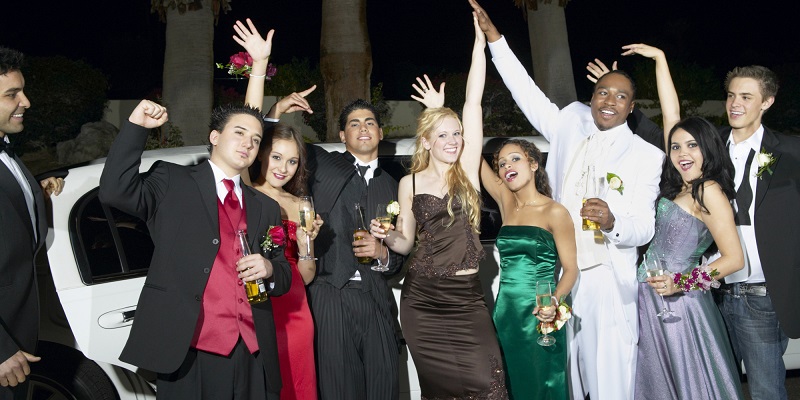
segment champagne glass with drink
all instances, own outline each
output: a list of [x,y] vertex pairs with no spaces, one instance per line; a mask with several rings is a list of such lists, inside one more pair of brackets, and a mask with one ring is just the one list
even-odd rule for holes
[[[552,282],[548,281],[536,281],[536,304],[540,309],[545,308],[552,308],[556,306],[553,304],[552,287]],[[554,345],[556,341],[555,337],[551,336],[547,333],[544,333],[537,339],[537,343],[542,346],[550,346]],[[545,328],[548,327],[555,321],[547,323],[540,320],[543,333]]]
[[307,254],[299,256],[298,260],[315,260],[315,258],[311,256],[310,243],[312,240],[311,233],[313,230],[313,223],[316,217],[313,200],[312,196],[299,196],[299,209],[300,225],[306,236],[306,240]]
[[[246,281],[244,285],[249,304],[256,304],[265,301],[268,297],[266,285],[263,279],[260,278],[252,281]],[[251,251],[249,245],[249,241],[245,230],[237,230],[237,238],[240,248],[243,257],[250,255]]]
[[[663,265],[663,261],[658,257],[652,255],[649,259],[645,254],[643,262],[645,266],[646,277],[654,277],[661,276],[665,275],[665,270]],[[662,309],[657,315],[659,317],[670,316],[674,315],[674,312],[668,309],[664,299],[663,294],[659,293],[661,297]]]
[[[388,232],[391,226],[392,217],[388,211],[387,204],[379,203],[376,210],[376,220],[380,223],[381,227],[384,231],[384,233]],[[382,264],[380,257],[377,260],[377,265],[372,266],[371,269],[375,271],[383,272],[388,271],[388,266]],[[380,241],[381,250],[382,252],[383,244],[383,237]]]
[[[364,219],[364,210],[360,203],[355,203],[354,217],[355,221],[354,238],[356,241],[364,239],[370,236],[369,232],[366,227]],[[372,258],[368,256],[361,257],[357,257],[357,261],[361,264],[369,264],[372,262]]]

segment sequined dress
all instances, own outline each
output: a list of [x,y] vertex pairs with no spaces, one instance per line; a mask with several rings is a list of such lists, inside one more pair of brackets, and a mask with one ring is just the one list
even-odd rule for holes
[[298,227],[296,223],[285,219],[283,224],[288,236],[284,250],[284,255],[291,265],[292,277],[291,286],[288,292],[284,295],[271,298],[275,324],[282,383],[282,389],[280,395],[280,400],[303,399],[317,399],[317,393],[314,350],[314,326],[307,299],[305,284],[297,266],[298,258],[298,246],[296,232]]
[[453,202],[453,211],[456,217],[452,225],[445,226],[450,220],[447,210],[447,196],[440,198],[427,194],[414,195],[412,209],[418,224],[419,243],[404,280],[400,304],[400,315],[403,332],[416,367],[423,399],[508,399],[501,356],[491,317],[486,306],[478,274],[456,275],[457,271],[478,267],[478,262],[484,255],[478,236],[471,228],[457,201]]
[[538,345],[537,340],[541,335],[535,330],[539,320],[531,314],[536,304],[535,293],[537,281],[554,281],[555,266],[558,256],[553,235],[545,229],[534,226],[506,226],[500,228],[496,242],[500,257],[500,284],[493,316],[506,367],[508,389],[511,399],[539,399],[544,400],[569,399],[568,388],[566,380],[567,354],[566,328],[550,334],[556,338],[555,345],[547,347]]
[[[666,304],[677,315],[662,319],[656,315],[663,308],[660,297],[645,281],[645,268],[641,264],[638,271],[640,285],[638,294],[640,332],[636,376],[635,399],[741,399],[742,394],[737,370],[724,323],[710,292],[692,291],[664,297]],[[661,257],[670,273],[686,273],[699,264],[700,257],[714,240],[705,224],[668,199],[662,197],[658,203],[654,238],[646,254],[646,258]]]

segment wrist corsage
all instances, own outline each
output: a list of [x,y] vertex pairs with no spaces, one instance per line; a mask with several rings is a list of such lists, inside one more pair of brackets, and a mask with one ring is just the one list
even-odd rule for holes
[[270,259],[277,257],[279,255],[286,243],[286,233],[283,226],[279,225],[280,226],[270,226],[265,234],[260,246],[264,255]]
[[[248,52],[239,52],[230,56],[228,64],[215,63],[216,67],[220,69],[227,69],[227,73],[238,78],[240,76],[249,77],[252,70],[253,59]],[[275,75],[278,69],[274,65],[270,63],[267,68],[266,75],[258,75],[258,77],[265,77],[266,80],[271,80],[271,77]]]
[[571,307],[566,303],[565,296],[562,296],[558,304],[554,321],[548,322],[541,321],[538,323],[536,328],[538,333],[543,334],[548,334],[560,330],[572,316]]
[[714,278],[720,274],[716,269],[712,269],[706,264],[704,263],[684,274],[675,273],[672,280],[677,287],[685,292],[692,290],[697,290],[706,291],[713,287],[714,288],[718,288],[721,284]]

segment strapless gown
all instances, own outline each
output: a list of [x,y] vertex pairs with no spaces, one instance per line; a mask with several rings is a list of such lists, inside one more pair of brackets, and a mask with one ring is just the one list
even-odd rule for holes
[[284,249],[284,255],[291,265],[292,277],[290,290],[286,294],[271,298],[276,331],[282,384],[280,396],[281,400],[306,399],[317,399],[317,393],[314,351],[314,326],[306,295],[306,288],[297,266],[298,248],[296,232],[298,228],[297,223],[284,219],[283,224],[288,236],[287,244]]
[[412,210],[419,226],[419,243],[404,280],[400,303],[401,326],[418,374],[422,399],[481,399],[492,400],[507,399],[502,359],[491,317],[486,305],[478,274],[456,275],[459,270],[477,268],[483,252],[478,236],[470,227],[459,203],[454,200],[453,211],[456,217],[451,226],[447,208],[447,196],[440,198],[426,194],[418,194],[413,197]]
[[537,344],[537,340],[541,335],[535,330],[539,320],[532,314],[535,304],[536,281],[554,281],[555,266],[558,256],[553,235],[543,228],[532,226],[502,226],[498,234],[496,244],[500,257],[500,283],[493,317],[505,363],[508,389],[510,398],[519,400],[530,399],[569,399],[566,379],[567,349],[566,328],[550,334],[556,338],[555,346],[544,347]]
[[[680,399],[741,399],[742,394],[738,373],[724,322],[710,292],[692,291],[664,297],[664,301],[675,316],[662,319],[656,315],[662,308],[661,298],[645,281],[645,267],[640,265],[638,273],[640,283],[638,298],[640,332],[637,364],[635,398],[659,400]],[[661,198],[657,206],[655,234],[646,254],[646,258],[661,257],[670,273],[685,273],[698,266],[700,258],[714,240],[705,224],[666,198]]]

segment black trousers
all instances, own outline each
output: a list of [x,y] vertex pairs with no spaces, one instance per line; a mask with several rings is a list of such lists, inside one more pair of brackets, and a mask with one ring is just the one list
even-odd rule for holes
[[309,288],[312,312],[315,320],[315,337],[318,385],[320,400],[350,400],[373,399],[390,400],[399,398],[399,356],[394,326],[388,318],[383,316],[371,293],[362,289],[362,283],[358,281],[351,281],[342,290],[323,282],[312,284]]
[[267,393],[266,374],[261,357],[261,351],[251,355],[241,337],[233,350],[228,357],[192,349],[188,352],[185,360],[178,370],[170,374],[158,374],[157,381],[157,398],[161,400],[166,399],[174,400],[191,399],[220,400],[234,399],[239,400],[262,399],[279,400],[279,393]]

